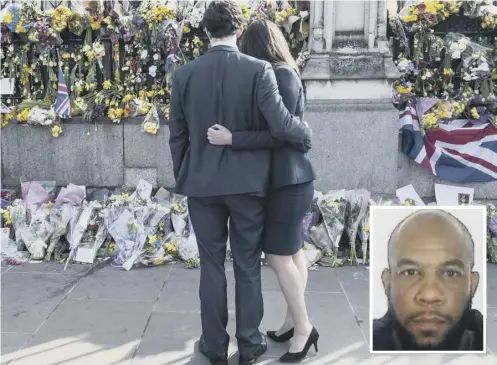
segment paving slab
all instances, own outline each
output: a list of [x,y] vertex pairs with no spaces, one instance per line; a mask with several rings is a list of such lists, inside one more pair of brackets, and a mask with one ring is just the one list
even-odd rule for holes
[[[88,364],[94,358],[97,364],[108,365],[113,364],[117,360],[119,364],[130,363],[133,355],[139,343],[153,307],[153,303],[88,300],[77,300],[65,299],[53,314],[26,344],[25,351],[21,350],[10,364],[14,365],[35,364],[39,365],[72,364]],[[42,352],[31,353],[34,347],[44,348]]]
[[[209,364],[203,355],[198,353],[198,342],[201,332],[200,315],[192,313],[176,313],[168,312],[164,313],[157,312],[152,315],[132,364],[134,365],[191,364]],[[230,335],[230,346],[228,352],[231,355],[237,351],[236,340],[234,337],[235,329],[235,317],[231,314],[229,318],[227,330]]]
[[6,354],[20,350],[21,348],[32,335],[31,334],[15,333],[10,333],[2,332],[0,338],[1,336],[1,353]]
[[[201,331],[199,309],[198,287],[200,269],[185,270],[181,264],[125,271],[110,266],[91,269],[82,265],[72,267],[65,273],[61,271],[61,265],[47,266],[43,263],[12,268],[2,274],[2,364],[17,365],[87,365],[91,362],[97,365],[209,365],[204,356],[199,354],[197,341]],[[497,289],[497,265],[488,266],[489,280],[488,340],[489,356],[435,354],[431,355],[369,355],[369,343],[368,270],[364,267],[322,268],[310,272],[306,300],[311,321],[320,333],[318,354],[311,350],[304,364],[321,365],[399,365],[406,364],[441,365],[465,365],[471,363],[497,364],[497,358],[493,354],[497,349],[497,295],[492,296],[492,288]],[[261,327],[262,331],[277,329],[285,316],[286,305],[275,275],[266,265],[262,268],[265,315]],[[235,337],[234,284],[233,265],[226,264],[229,303],[230,365],[239,364]],[[269,350],[257,364],[279,364],[278,357],[288,350],[289,344],[276,344],[269,340]]]
[[[324,293],[308,292],[306,295],[306,302],[310,320],[320,334],[318,347],[319,352],[316,354],[313,349],[309,352],[309,356],[315,360],[324,359],[338,351],[352,345],[358,346],[352,351],[356,357],[360,359],[369,357],[369,350],[366,345],[364,336],[361,331],[346,299],[342,293]],[[286,303],[281,292],[270,291],[272,292],[264,292],[265,312],[261,327],[262,331],[271,330],[277,330],[283,321],[286,311]],[[287,351],[289,344],[281,344],[270,341],[270,346],[266,356],[274,357],[278,357]]]
[[[184,269],[174,265],[171,271],[155,308],[155,311],[162,312],[195,313],[200,313],[200,308],[199,293],[198,289],[200,280],[200,269]],[[228,306],[230,313],[234,313],[235,304],[234,291],[235,282],[234,277],[234,273],[231,265],[227,265],[226,269],[227,285],[228,297]]]
[[100,270],[96,270],[93,274],[85,277],[80,281],[75,289],[70,294],[67,298],[74,299],[121,300],[121,301],[130,300],[155,302],[159,294],[171,271],[171,267],[165,265],[152,268],[136,268],[129,271],[111,266],[107,266]]
[[2,295],[1,302],[1,323],[3,332],[34,333],[56,307],[62,299],[77,282],[79,277],[72,275],[46,274],[40,273],[23,273],[13,272],[9,271],[3,274],[1,280]]

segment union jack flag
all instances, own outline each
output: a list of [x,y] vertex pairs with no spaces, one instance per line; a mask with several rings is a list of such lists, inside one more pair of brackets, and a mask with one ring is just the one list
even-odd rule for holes
[[440,124],[437,129],[426,131],[421,130],[417,112],[414,104],[408,103],[404,110],[400,110],[399,121],[399,132],[401,136],[401,142],[402,152],[429,170],[435,175],[446,181],[457,182],[485,182],[497,180],[497,128],[491,123],[474,123],[468,120],[455,120],[447,124]]
[[67,119],[71,117],[71,106],[67,86],[65,82],[65,78],[61,68],[59,65],[58,76],[58,91],[56,100],[55,105],[55,113],[61,118]]

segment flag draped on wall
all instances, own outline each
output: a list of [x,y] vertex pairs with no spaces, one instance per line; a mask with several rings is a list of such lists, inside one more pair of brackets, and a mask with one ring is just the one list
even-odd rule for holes
[[71,106],[69,97],[68,90],[63,72],[61,67],[59,65],[58,76],[58,89],[56,101],[55,106],[55,113],[61,118],[66,119],[71,117]]
[[427,131],[421,130],[415,106],[408,102],[406,107],[400,111],[399,120],[399,132],[401,136],[401,144],[402,152],[429,170],[435,175],[446,181],[457,182],[485,182],[497,180],[497,128],[490,123],[477,124],[467,120],[455,120],[447,124],[440,124],[438,128]]

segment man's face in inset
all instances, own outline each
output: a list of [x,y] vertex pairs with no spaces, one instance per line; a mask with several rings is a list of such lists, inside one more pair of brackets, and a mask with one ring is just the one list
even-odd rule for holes
[[412,337],[420,349],[429,349],[440,345],[454,327],[458,324],[469,305],[478,285],[479,277],[478,273],[472,271],[473,252],[470,244],[460,228],[450,219],[438,214],[426,213],[414,217],[405,222],[392,241],[390,256],[390,269],[385,269],[382,278],[386,294],[397,321]]

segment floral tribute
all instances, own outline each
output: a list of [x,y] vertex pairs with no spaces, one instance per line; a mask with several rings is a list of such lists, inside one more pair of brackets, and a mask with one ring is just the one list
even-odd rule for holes
[[[394,37],[403,50],[395,61],[402,76],[393,85],[393,102],[401,110],[405,108],[407,103],[421,102],[430,105],[423,115],[418,115],[421,129],[427,131],[456,119],[468,119],[474,122],[483,123],[488,122],[497,125],[495,119],[497,92],[494,82],[497,78],[497,45],[494,41],[496,35],[497,19],[497,8],[491,0],[468,1],[446,0],[420,0],[408,2],[400,12],[390,17],[389,21]],[[470,36],[464,36],[464,24],[472,24]],[[450,24],[456,24],[458,32],[450,30]]]
[[[1,115],[2,128],[11,122],[47,126],[55,137],[63,134],[63,126],[58,111],[66,89],[70,102],[70,117],[81,116],[90,125],[105,117],[116,123],[131,117],[146,116],[141,131],[154,135],[159,131],[160,121],[167,121],[169,114],[168,102],[173,71],[178,67],[202,55],[208,47],[208,40],[202,29],[201,22],[206,5],[206,1],[142,1],[134,8],[124,11],[112,2],[105,1],[103,9],[91,2],[91,6],[79,12],[63,6],[50,10],[40,10],[40,1],[26,1],[7,6],[2,12],[1,69],[2,86],[10,83],[13,95],[2,95],[2,102],[10,109]],[[292,51],[303,68],[309,54],[304,51],[308,34],[308,2],[281,2],[257,0],[242,4],[246,26],[255,19],[266,18],[276,22],[284,31]]]

